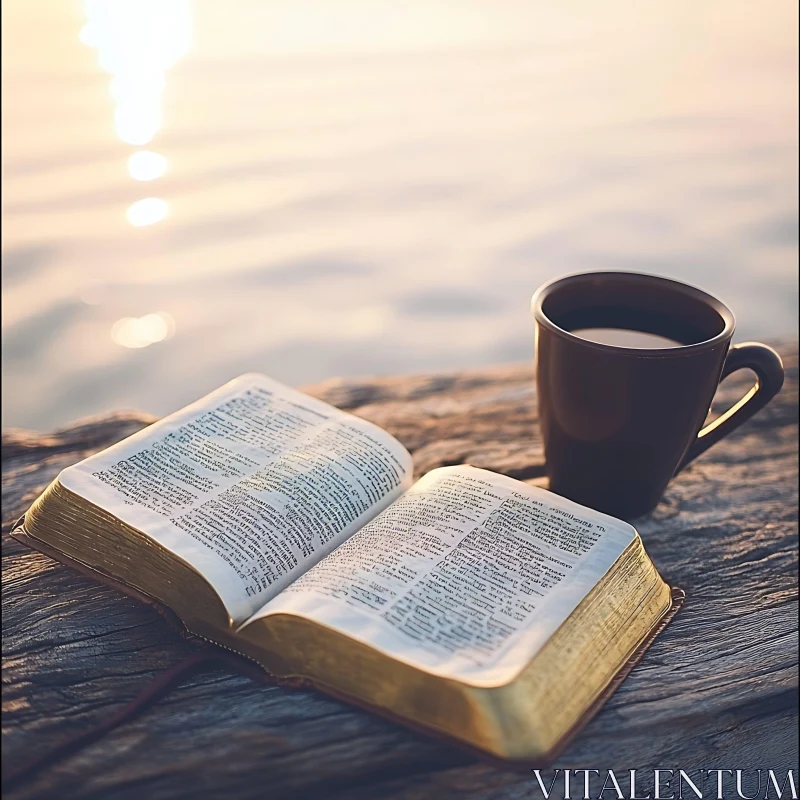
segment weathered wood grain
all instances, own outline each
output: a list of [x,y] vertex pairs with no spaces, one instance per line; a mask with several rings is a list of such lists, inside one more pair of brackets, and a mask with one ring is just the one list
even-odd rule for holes
[[[738,432],[700,458],[674,481],[656,512],[636,522],[660,572],[689,593],[685,607],[598,716],[560,759],[559,767],[606,769],[797,768],[797,586],[797,342],[778,342],[789,375],[782,395]],[[433,741],[318,694],[261,685],[220,671],[209,671],[188,681],[149,712],[7,796],[11,797],[146,798],[198,797],[517,798],[538,796],[531,776],[482,763],[453,747]],[[10,431],[3,434],[3,759],[13,762],[42,751],[100,721],[136,693],[152,677],[194,651],[154,611],[21,546],[7,535],[11,524],[60,469],[151,422],[146,416],[119,415],[88,421],[49,435]],[[332,382],[312,387],[310,392],[372,420],[398,436],[413,451],[418,472],[464,461],[544,484],[530,367],[517,366],[459,374]],[[740,395],[748,378],[736,375],[720,389],[720,407]]]

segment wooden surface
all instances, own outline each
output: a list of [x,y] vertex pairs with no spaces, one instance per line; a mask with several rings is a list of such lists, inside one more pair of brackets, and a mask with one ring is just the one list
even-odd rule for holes
[[[797,768],[798,663],[797,658],[797,343],[777,342],[789,376],[781,396],[734,435],[702,456],[673,482],[657,511],[636,523],[661,573],[689,594],[683,610],[601,712],[560,759],[558,767],[620,769]],[[221,671],[208,671],[192,678],[152,710],[6,796],[10,797],[151,798],[186,797],[495,798],[539,797],[532,776],[479,762],[474,757],[317,694],[262,685]],[[12,522],[61,469],[142,427],[148,418],[131,414],[101,418],[48,435],[10,431],[3,434],[3,762],[14,762],[44,750],[99,721],[132,697],[149,679],[193,652],[154,611],[21,546],[7,535]],[[328,383],[312,387],[312,393],[370,419],[397,435],[413,451],[418,472],[465,461],[542,484],[542,460],[529,365],[458,374]],[[740,395],[750,376],[738,375],[726,382],[719,394],[721,407]]]

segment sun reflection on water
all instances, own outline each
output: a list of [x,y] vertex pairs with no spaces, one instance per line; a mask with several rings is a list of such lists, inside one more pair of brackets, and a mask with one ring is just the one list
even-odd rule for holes
[[[115,102],[114,118],[116,133],[124,143],[143,147],[151,142],[162,125],[162,95],[165,84],[165,73],[188,51],[191,35],[191,8],[189,0],[86,0],[85,7],[87,21],[80,33],[81,42],[97,50],[99,67],[112,75],[110,93]],[[150,181],[162,176],[166,167],[165,157],[148,149],[131,154],[128,163],[129,174],[137,181]],[[167,203],[157,198],[146,198],[132,204],[125,214],[132,226],[150,225],[166,217]]]
[[191,29],[191,10],[188,0],[85,0],[87,22],[81,32],[81,41],[97,50],[100,68],[113,75],[110,90],[116,105],[114,118],[117,133],[124,142],[134,145],[148,144],[161,126],[161,97],[165,82],[165,72],[185,54],[189,46]]
[[142,348],[167,339],[173,335],[175,328],[174,321],[170,315],[164,312],[156,312],[139,317],[125,317],[116,321],[111,330],[111,338],[117,344],[123,347],[134,349]]
[[[85,0],[86,23],[80,33],[81,42],[97,50],[99,67],[111,75],[110,92],[115,104],[114,123],[117,135],[125,144],[140,147],[150,144],[162,125],[162,98],[166,73],[188,50],[191,33],[191,0]],[[173,318],[164,311],[137,317],[124,317],[116,320],[111,329],[111,339],[121,347],[137,349],[171,338],[176,328]],[[164,156],[148,148],[132,152],[127,161],[128,174],[136,182],[148,182],[163,177],[168,162]],[[125,218],[132,227],[143,227],[152,225],[166,218],[169,205],[163,198],[151,196],[134,201],[126,210]],[[83,301],[92,305],[102,303],[104,291],[87,290]]]
[[167,214],[168,206],[166,202],[162,199],[154,197],[150,197],[137,201],[130,206],[126,213],[126,217],[129,223],[135,227],[141,227],[151,225],[164,219]]
[[128,160],[128,169],[131,177],[138,181],[150,181],[158,178],[162,176],[166,169],[166,160],[164,156],[149,150],[144,150],[133,153]]

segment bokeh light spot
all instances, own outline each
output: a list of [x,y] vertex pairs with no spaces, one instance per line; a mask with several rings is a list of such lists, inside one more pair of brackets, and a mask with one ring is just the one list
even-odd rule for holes
[[163,199],[153,197],[140,200],[132,204],[128,209],[126,213],[126,217],[129,223],[136,227],[140,227],[150,225],[160,221],[166,216],[168,209],[168,205]]
[[157,312],[138,317],[124,317],[115,322],[111,330],[111,339],[120,346],[135,349],[146,347],[157,342],[168,339],[174,334],[175,326],[173,318],[165,312]]
[[130,174],[135,180],[142,181],[148,181],[156,179],[160,177],[164,174],[166,167],[166,158],[160,154],[147,150],[142,150],[131,155],[128,161],[128,169]]

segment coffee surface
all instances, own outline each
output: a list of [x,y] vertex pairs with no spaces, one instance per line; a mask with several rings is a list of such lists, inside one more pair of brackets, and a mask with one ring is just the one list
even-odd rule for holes
[[640,331],[616,328],[584,328],[570,331],[575,335],[592,342],[622,347],[649,349],[658,348],[673,348],[682,346],[681,342],[658,335]]

